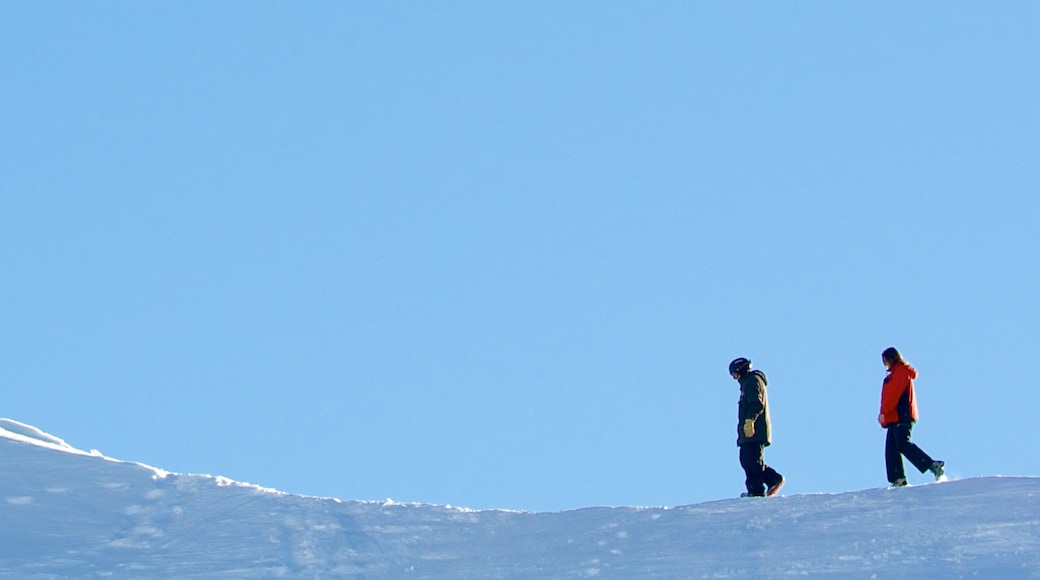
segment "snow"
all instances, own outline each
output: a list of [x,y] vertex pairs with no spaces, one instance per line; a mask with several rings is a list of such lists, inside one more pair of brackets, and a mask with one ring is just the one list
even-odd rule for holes
[[46,433],[35,427],[9,419],[4,418],[0,418],[0,435],[15,440],[27,442],[46,447],[76,453],[83,453],[74,448],[61,439]]
[[120,578],[729,578],[800,575],[861,578],[1040,577],[1040,477],[986,477],[904,488],[757,499],[731,499],[679,507],[597,507],[554,513],[470,510],[444,506],[302,497],[214,476],[176,474],[79,450],[37,428],[0,418],[0,578]]

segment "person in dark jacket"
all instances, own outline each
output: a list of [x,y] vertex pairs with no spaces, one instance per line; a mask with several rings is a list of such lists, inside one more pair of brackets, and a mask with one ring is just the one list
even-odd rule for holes
[[913,383],[917,376],[917,371],[905,361],[897,349],[891,346],[882,352],[882,361],[888,372],[883,383],[881,399],[881,408],[878,420],[881,426],[887,430],[885,452],[888,481],[895,487],[902,487],[907,485],[902,459],[904,455],[922,474],[931,470],[937,482],[943,478],[945,462],[934,460],[918,446],[910,441],[911,430],[918,418],[917,406]]
[[740,398],[738,404],[738,424],[737,428],[740,463],[746,474],[746,492],[741,497],[775,496],[785,481],[782,475],[764,463],[764,447],[771,445],[771,430],[765,374],[759,370],[751,370],[751,361],[745,358],[738,358],[730,363],[729,369],[730,375],[740,384]]

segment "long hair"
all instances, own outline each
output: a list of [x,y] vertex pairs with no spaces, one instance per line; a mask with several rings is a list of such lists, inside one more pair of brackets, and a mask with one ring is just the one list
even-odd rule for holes
[[882,356],[883,360],[889,364],[893,364],[897,362],[904,363],[905,365],[905,361],[902,356],[900,352],[894,347],[889,347],[883,351]]

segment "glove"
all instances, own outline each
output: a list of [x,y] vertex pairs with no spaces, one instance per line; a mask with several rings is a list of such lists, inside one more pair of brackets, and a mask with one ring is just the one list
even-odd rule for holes
[[753,419],[745,419],[743,426],[743,432],[745,437],[749,438],[753,437],[755,433],[755,428]]

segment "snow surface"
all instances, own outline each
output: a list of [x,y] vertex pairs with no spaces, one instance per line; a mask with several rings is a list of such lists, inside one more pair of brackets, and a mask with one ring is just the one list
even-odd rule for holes
[[79,450],[33,427],[0,418],[0,576],[7,578],[453,578],[730,578],[801,575],[859,578],[1040,577],[1040,477],[990,477],[897,489],[756,499],[731,499],[675,508],[601,507],[554,513],[469,510],[443,506],[336,500],[292,495],[219,477],[176,474]]

